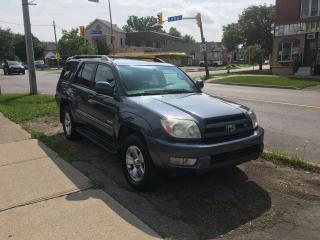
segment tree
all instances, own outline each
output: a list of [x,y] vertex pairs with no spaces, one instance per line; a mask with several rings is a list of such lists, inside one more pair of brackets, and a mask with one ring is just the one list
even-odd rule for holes
[[181,38],[182,36],[181,32],[176,29],[175,27],[171,27],[169,30],[169,33],[168,34],[175,37]]
[[79,30],[77,29],[72,29],[69,31],[63,30],[62,33],[63,34],[59,41],[59,48],[62,55],[71,56],[81,54],[94,54],[96,51],[93,45],[88,41],[79,35]]
[[14,49],[14,35],[9,28],[5,30],[0,28],[0,58],[7,59],[13,59],[15,58]]
[[275,7],[271,5],[270,6],[264,5],[254,6],[249,7],[243,11],[239,18],[238,22],[240,26],[241,32],[243,39],[243,43],[248,46],[257,44],[261,46],[261,47],[267,54],[271,53],[272,49],[273,38],[272,31],[272,26],[275,21]]
[[183,40],[187,43],[195,43],[196,42],[193,36],[192,36],[188,34],[187,34],[183,36]]
[[275,16],[275,9],[273,5],[268,6],[266,5],[262,5],[258,6],[251,6],[245,9],[239,17],[238,23],[233,23],[223,27],[223,41],[229,52],[236,49],[241,44],[245,46],[249,46],[258,45],[264,50],[265,54],[270,54],[272,50],[272,25],[274,24]]
[[129,17],[125,26],[123,26],[123,30],[126,32],[148,31],[163,32],[162,27],[157,25],[157,18],[153,17],[154,16],[140,17],[133,15],[129,16]]
[[239,29],[239,24],[237,23],[233,23],[226,26],[223,26],[223,36],[222,41],[229,52],[234,51],[238,48],[239,45],[243,43],[243,39],[241,37],[241,33]]
[[[14,35],[14,39],[15,55],[22,61],[27,61],[26,49],[25,40],[25,36],[20,34],[16,34]],[[44,57],[44,45],[37,37],[33,36],[32,35],[33,40],[34,56],[35,59],[39,59]]]
[[106,42],[106,40],[100,39],[98,40],[97,41],[96,46],[97,54],[104,55],[108,55],[110,52],[110,50]]
[[259,65],[259,69],[262,70],[263,62],[264,64],[265,55],[265,51],[261,46],[256,44],[257,45],[251,46],[249,47],[250,59],[253,65],[256,63],[260,64]]

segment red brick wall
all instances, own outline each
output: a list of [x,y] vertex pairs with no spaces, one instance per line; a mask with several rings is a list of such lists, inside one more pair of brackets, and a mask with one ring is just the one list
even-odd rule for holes
[[300,0],[276,0],[276,25],[287,24],[294,23],[298,21],[300,17]]

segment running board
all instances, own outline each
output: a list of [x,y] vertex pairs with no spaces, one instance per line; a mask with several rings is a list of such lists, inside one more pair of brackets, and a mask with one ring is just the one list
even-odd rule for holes
[[100,147],[112,154],[117,154],[118,151],[117,150],[115,146],[110,141],[106,140],[106,137],[104,137],[100,134],[93,132],[93,130],[89,130],[84,127],[79,127],[78,129],[77,127],[77,132],[91,141]]

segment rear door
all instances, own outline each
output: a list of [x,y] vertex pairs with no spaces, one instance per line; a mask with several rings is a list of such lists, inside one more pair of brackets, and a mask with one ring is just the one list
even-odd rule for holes
[[71,89],[74,100],[73,101],[75,105],[73,108],[75,111],[74,115],[75,115],[78,121],[89,124],[93,122],[90,116],[90,105],[88,102],[89,98],[95,94],[92,88],[93,86],[93,80],[95,71],[97,64],[90,62],[83,63],[74,80]]

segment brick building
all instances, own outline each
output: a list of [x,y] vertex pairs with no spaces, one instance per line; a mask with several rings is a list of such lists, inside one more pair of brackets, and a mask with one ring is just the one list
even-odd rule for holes
[[320,0],[276,0],[276,15],[274,35],[273,49],[271,65],[274,74],[292,74],[296,72],[301,75],[320,74],[320,23]]

